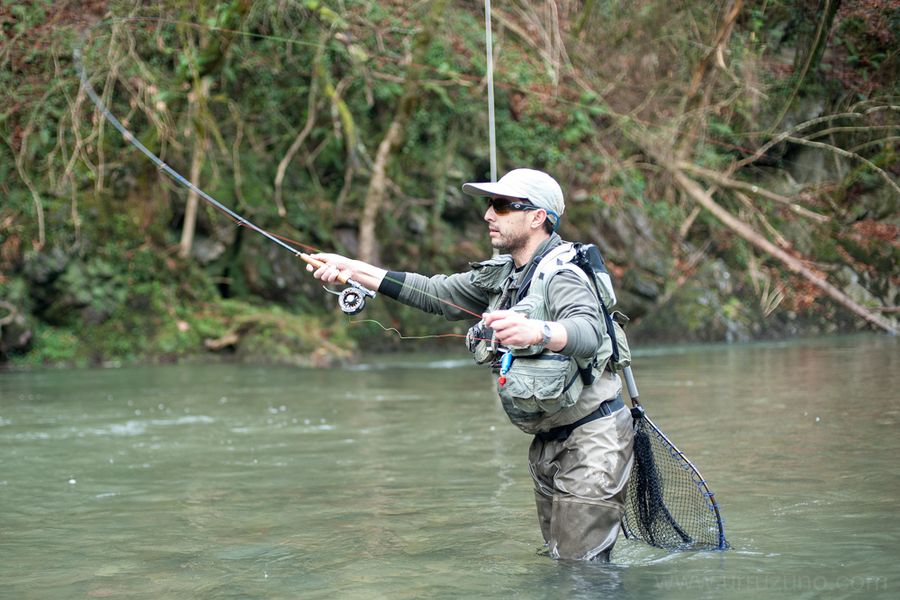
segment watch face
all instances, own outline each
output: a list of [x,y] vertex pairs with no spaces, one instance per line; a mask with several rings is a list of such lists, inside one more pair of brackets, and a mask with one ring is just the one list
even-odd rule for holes
[[543,338],[542,342],[545,346],[550,341],[552,333],[549,324],[545,322],[543,325],[542,330]]

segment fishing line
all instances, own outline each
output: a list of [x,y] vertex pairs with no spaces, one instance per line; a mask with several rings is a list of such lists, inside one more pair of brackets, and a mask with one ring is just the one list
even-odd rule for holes
[[[433,334],[416,336],[408,336],[403,334],[397,329],[393,327],[387,327],[377,320],[371,319],[360,319],[356,320],[351,320],[350,323],[355,324],[372,323],[379,326],[383,330],[388,333],[392,332],[396,334],[399,339],[404,340],[416,340],[442,338],[452,337],[457,338],[467,338],[466,334],[454,333]],[[482,341],[491,341],[490,339],[480,338],[473,338]]]

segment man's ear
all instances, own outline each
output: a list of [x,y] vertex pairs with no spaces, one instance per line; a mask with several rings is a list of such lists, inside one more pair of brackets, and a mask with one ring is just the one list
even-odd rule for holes
[[535,229],[543,227],[543,223],[547,220],[548,214],[545,209],[540,209],[535,211],[531,211],[533,215],[532,220],[531,227]]

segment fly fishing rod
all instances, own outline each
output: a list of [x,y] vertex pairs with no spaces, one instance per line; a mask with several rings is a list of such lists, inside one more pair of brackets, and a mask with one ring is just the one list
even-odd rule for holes
[[[192,191],[212,206],[230,217],[237,225],[249,228],[316,268],[322,267],[324,263],[297,249],[271,233],[253,223],[214,198],[178,172],[140,142],[119,120],[107,107],[89,82],[82,60],[81,48],[91,29],[88,29],[73,50],[73,60],[80,79],[82,88],[106,120],[114,126],[126,141],[139,150],[163,172],[175,181]],[[366,298],[375,298],[375,292],[358,283],[348,276],[340,275],[337,280],[348,287],[339,292],[328,291],[337,295],[340,308],[346,314],[353,315],[362,311],[365,306]],[[311,250],[316,250],[314,247],[297,243]]]

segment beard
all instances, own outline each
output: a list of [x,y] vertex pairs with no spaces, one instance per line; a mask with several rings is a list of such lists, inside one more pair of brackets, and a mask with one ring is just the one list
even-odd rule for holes
[[491,238],[491,246],[502,253],[511,254],[525,247],[529,239],[527,232],[512,232],[506,233],[500,232],[499,236]]

